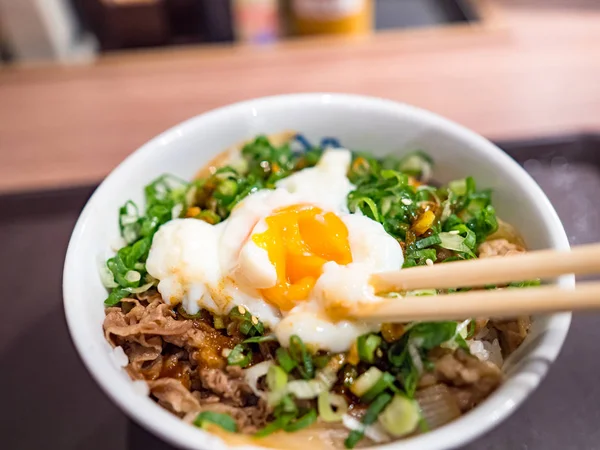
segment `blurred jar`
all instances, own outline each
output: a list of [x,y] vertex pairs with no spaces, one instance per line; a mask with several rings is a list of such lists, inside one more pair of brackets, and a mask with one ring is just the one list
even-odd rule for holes
[[367,34],[373,29],[373,16],[374,0],[291,0],[291,9],[293,17],[293,25],[297,34],[303,35],[326,34]]

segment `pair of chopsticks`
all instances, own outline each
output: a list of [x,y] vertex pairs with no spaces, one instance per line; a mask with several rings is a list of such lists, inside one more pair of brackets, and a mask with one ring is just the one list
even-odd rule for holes
[[[513,317],[538,313],[600,309],[600,282],[579,283],[576,289],[551,285],[518,289],[476,290],[448,295],[406,297],[383,302],[352,314],[354,318],[370,321],[407,322],[418,320],[457,320],[472,317]],[[567,274],[586,275],[600,272],[600,243],[575,247],[569,251],[549,250],[536,251],[517,255],[455,262],[431,266],[423,266],[397,271],[373,274],[370,281],[376,292],[393,292],[423,289],[440,289],[462,287],[478,287],[534,279],[548,279]]]

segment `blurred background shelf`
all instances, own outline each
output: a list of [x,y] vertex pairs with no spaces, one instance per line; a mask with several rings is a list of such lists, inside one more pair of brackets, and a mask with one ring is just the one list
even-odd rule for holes
[[[291,7],[288,2],[268,0],[249,2],[240,0],[71,0],[82,22],[89,31],[96,35],[103,51],[148,46],[177,45],[190,43],[234,41],[240,34],[239,28],[244,27],[246,18],[253,14],[252,8],[262,11],[271,7],[277,15],[273,33],[279,33],[282,39],[293,36],[294,31],[289,24]],[[360,0],[370,4],[374,2],[374,17],[371,25],[375,30],[441,26],[451,24],[471,24],[484,21],[483,0]],[[251,17],[255,21],[265,19],[264,15]]]
[[[294,18],[294,2],[303,0],[46,0],[42,2],[35,0],[0,0],[0,19],[6,24],[4,34],[5,59],[20,61],[57,60],[65,62],[77,62],[92,59],[95,55],[118,50],[204,44],[219,42],[238,42],[267,43],[298,36],[303,30]],[[356,16],[355,25],[321,25],[316,28],[333,33],[364,33],[381,30],[405,30],[428,27],[487,25],[494,22],[490,0],[353,0],[365,4],[365,11]],[[339,0],[323,0],[334,3]]]

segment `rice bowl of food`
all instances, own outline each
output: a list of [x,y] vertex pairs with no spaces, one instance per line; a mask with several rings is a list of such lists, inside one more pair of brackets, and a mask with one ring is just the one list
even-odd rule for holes
[[[565,232],[547,197],[523,169],[489,141],[445,119],[410,106],[380,99],[338,94],[301,94],[252,100],[200,115],[158,136],[131,155],[105,179],[86,205],[72,234],[64,269],[64,305],[70,332],[84,363],[107,394],[134,420],[174,445],[191,449],[336,447],[420,448],[445,449],[466,443],[493,427],[514,410],[538,384],[561,347],[569,327],[570,314],[510,318],[467,317],[445,322],[375,323],[350,319],[352,312],[380,302],[400,302],[407,296],[451,295],[467,288],[376,293],[369,283],[370,274],[469,259],[505,256],[543,248],[569,249]],[[511,283],[481,289],[520,289],[539,284],[539,280],[515,280]],[[568,276],[555,281],[566,287],[575,282]]]

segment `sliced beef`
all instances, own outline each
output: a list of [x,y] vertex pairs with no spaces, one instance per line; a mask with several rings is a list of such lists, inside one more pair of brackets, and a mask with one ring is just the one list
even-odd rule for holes
[[185,416],[184,421],[193,422],[199,412],[208,411],[229,414],[237,423],[239,433],[254,433],[266,425],[269,417],[270,412],[266,402],[261,400],[257,405],[244,407],[235,407],[226,403],[218,402],[203,402],[197,411],[193,411]]
[[148,382],[151,394],[155,397],[162,406],[179,415],[190,413],[196,413],[200,411],[200,401],[179,381],[172,378],[164,378]]
[[243,372],[239,366],[229,366],[225,371],[218,369],[203,369],[199,371],[199,377],[204,388],[209,390],[224,399],[228,400],[234,406],[246,406],[251,403],[256,403],[256,400],[250,387],[243,377]]
[[435,369],[426,377],[422,377],[419,387],[431,386],[440,382],[448,385],[456,400],[459,407],[463,412],[471,409],[487,397],[502,381],[502,371],[494,364],[486,361],[482,361],[461,349],[452,352],[441,349],[436,349],[431,353],[430,358],[434,363]]
[[152,394],[162,406],[178,415],[184,417],[186,421],[193,422],[200,412],[209,411],[229,414],[237,423],[239,431],[245,433],[253,433],[266,425],[270,412],[266,402],[260,400],[256,405],[243,407],[235,406],[221,401],[218,396],[212,396],[202,399],[197,392],[192,393],[178,381],[174,379],[164,378],[148,383]]
[[152,397],[162,406],[181,417],[191,417],[190,422],[202,411],[226,412],[234,418],[242,432],[253,432],[266,424],[270,411],[265,402],[254,395],[244,378],[242,369],[238,367],[227,367],[223,350],[232,348],[244,338],[238,335],[229,336],[213,328],[209,322],[201,319],[187,318],[174,312],[168,305],[164,304],[158,293],[146,293],[135,299],[123,299],[121,307],[107,308],[104,323],[105,336],[111,345],[122,347],[129,360],[126,370],[132,378],[147,381]]
[[[119,345],[123,338],[132,340],[145,346],[146,336],[182,336],[193,327],[192,321],[182,321],[174,319],[174,314],[168,305],[157,299],[145,306],[135,299],[122,299],[123,304],[131,306],[127,313],[125,308],[114,307],[106,309],[106,316],[103,324],[106,338],[112,345]],[[157,340],[152,346],[158,345]]]
[[160,338],[156,338],[159,342],[154,346],[145,346],[136,342],[123,343],[123,348],[129,359],[129,364],[127,370],[131,377],[135,379],[149,379],[153,380],[158,378],[163,366],[163,358],[161,354],[162,350],[162,342]]
[[527,252],[524,248],[518,245],[511,243],[505,239],[493,239],[495,240],[490,240],[483,243],[479,246],[478,251],[479,258],[483,258],[499,256],[508,256],[520,254]]
[[490,321],[490,327],[497,331],[498,336],[503,355],[505,357],[509,355],[517,349],[523,342],[527,336],[528,333],[531,326],[531,319],[527,316],[523,316],[516,319],[510,319],[506,320],[500,319],[495,319]]

